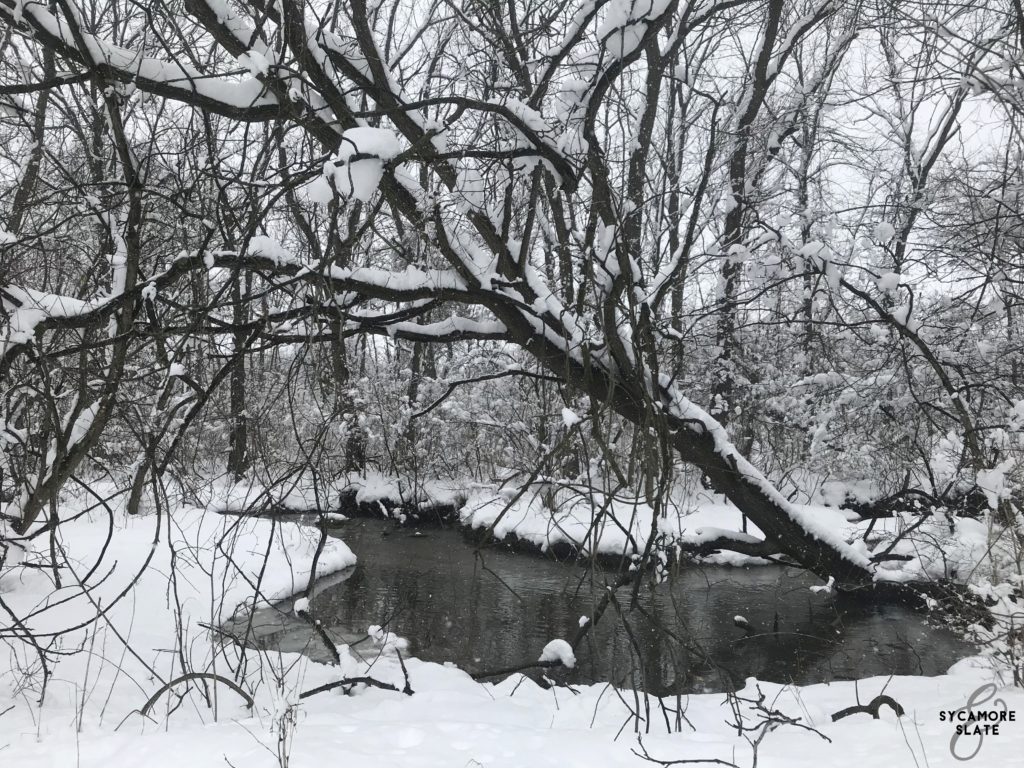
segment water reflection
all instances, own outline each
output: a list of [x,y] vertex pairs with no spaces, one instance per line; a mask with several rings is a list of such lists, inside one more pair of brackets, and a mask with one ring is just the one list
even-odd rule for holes
[[[634,602],[628,588],[622,590],[579,652],[577,669],[549,674],[570,682],[610,681],[659,693],[722,690],[738,685],[747,677],[801,684],[881,674],[940,674],[971,649],[948,631],[926,625],[922,616],[898,607],[840,606],[828,596],[809,592],[815,580],[795,570],[778,567],[735,568],[686,566],[655,590],[642,589]],[[613,574],[497,549],[477,551],[456,531],[436,529],[421,533],[395,528],[382,521],[352,520],[338,531],[359,558],[359,566],[320,582],[311,603],[314,614],[338,642],[354,643],[364,637],[369,624],[383,624],[411,641],[410,652],[425,660],[454,662],[471,672],[485,672],[535,660],[549,639],[574,636],[582,616],[590,617]],[[255,645],[327,658],[307,626],[289,613],[290,603],[252,616]],[[746,631],[733,623],[739,614],[751,627]],[[230,630],[243,635],[244,627],[236,623]]]

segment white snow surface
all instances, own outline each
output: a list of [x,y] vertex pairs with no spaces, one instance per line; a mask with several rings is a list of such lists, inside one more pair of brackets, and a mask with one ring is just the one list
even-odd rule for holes
[[79,443],[86,435],[89,431],[94,421],[99,408],[99,403],[97,402],[85,408],[81,412],[77,417],[71,429],[68,439],[68,449]]
[[342,140],[338,153],[339,159],[346,161],[358,154],[368,154],[373,155],[382,160],[389,160],[400,154],[402,150],[402,144],[395,132],[385,129],[362,126],[345,130],[342,135]]
[[898,289],[901,277],[900,273],[892,272],[885,272],[877,278],[876,283],[880,291],[889,293],[894,292]]
[[[258,78],[209,77],[189,64],[166,61],[144,56],[141,52],[114,45],[99,37],[83,32],[80,36],[90,58],[132,75],[136,86],[145,91],[158,87],[164,90],[178,91],[189,96],[193,94],[240,109],[278,104],[277,100]],[[45,4],[18,2],[15,7],[33,18],[38,25],[71,49],[79,49],[79,38],[62,15],[55,16],[47,11]],[[232,21],[223,13],[227,5],[217,0],[204,0],[226,21]]]
[[[546,551],[557,544],[569,544],[585,556],[593,554],[628,556],[644,549],[651,530],[653,510],[641,500],[619,497],[609,500],[601,494],[587,495],[561,488],[550,495],[551,485],[541,484],[513,501],[511,493],[480,489],[471,492],[459,515],[463,525],[488,530],[498,540],[515,537]],[[986,589],[979,564],[992,557],[1006,564],[1014,562],[1002,539],[993,543],[989,521],[955,517],[952,530],[945,516],[934,516],[921,524],[914,517],[904,515],[875,521],[868,541],[863,540],[871,520],[862,520],[845,509],[819,504],[791,504],[794,513],[822,539],[838,543],[858,561],[868,563],[873,554],[887,550],[894,536],[917,524],[915,530],[901,540],[889,554],[905,556],[907,560],[888,560],[873,566],[876,580],[906,581],[971,577],[971,586]],[[744,531],[740,511],[719,495],[701,494],[671,503],[658,522],[658,533],[664,534],[668,548],[677,543],[699,544],[725,536],[749,543],[763,539],[763,533],[749,520]],[[704,563],[742,567],[771,564],[769,560],[726,550],[697,558]],[[996,496],[1003,487],[986,477],[997,489]]]
[[[602,494],[590,494],[562,488],[554,493],[554,509],[549,508],[548,484],[539,484],[512,503],[506,494],[480,488],[470,494],[460,513],[461,522],[473,528],[490,528],[498,540],[514,536],[546,551],[556,544],[568,544],[584,554],[630,555],[644,548],[651,531],[653,509],[642,500],[624,497],[609,499]],[[744,534],[742,517],[738,509],[721,496],[706,494],[699,498],[685,499],[669,507],[659,520],[658,529],[671,542],[698,544],[726,535],[752,543],[763,539],[763,533],[749,521]],[[842,541],[854,532],[854,527],[840,509],[818,505],[794,505],[796,511],[826,537]],[[713,564],[742,566],[769,563],[765,559],[723,550],[703,557],[701,561]]]
[[[213,670],[230,678],[239,652],[233,645],[220,646],[200,624],[216,624],[253,596],[251,581],[260,578],[264,598],[279,600],[304,590],[316,541],[302,527],[219,515],[181,506],[171,512],[128,519],[115,509],[114,533],[91,597],[110,609],[104,620],[77,630],[63,642],[64,650],[83,649],[62,658],[53,670],[42,705],[32,681],[34,654],[18,643],[0,643],[0,750],[7,765],[87,768],[277,766],[280,723],[290,710],[295,721],[285,742],[292,767],[332,763],[359,768],[469,766],[637,767],[652,765],[637,755],[637,737],[629,719],[634,696],[610,694],[605,684],[546,690],[518,674],[498,683],[477,683],[459,669],[396,654],[402,640],[371,627],[377,645],[365,658],[340,645],[341,666],[326,666],[293,654],[248,652],[246,669],[236,680],[255,696],[251,711],[230,689],[215,685],[216,713],[196,690],[165,693],[146,718],[138,711],[164,682],[180,674],[182,658],[191,670]],[[773,768],[896,766],[962,766],[949,750],[953,725],[940,720],[938,711],[960,709],[980,686],[992,681],[1011,712],[1024,710],[1024,691],[1008,686],[1009,678],[988,658],[963,659],[941,677],[880,677],[799,687],[749,678],[741,696],[757,697],[831,739],[794,726],[771,731],[758,748],[758,765]],[[67,627],[93,614],[95,606],[69,586],[90,568],[107,539],[108,515],[93,512],[61,527],[60,542],[69,560],[62,589],[56,590],[47,571],[8,565],[0,581],[4,601],[20,613],[40,607],[30,626],[39,633]],[[686,727],[673,734],[654,721],[642,744],[659,760],[717,760],[749,766],[753,756],[748,742],[726,723],[730,710],[723,693],[686,696]],[[1024,728],[1016,722],[981,744],[977,765],[1014,765],[1024,747]],[[403,663],[414,695],[358,686],[345,695],[338,689],[299,700],[299,693],[345,677],[365,675],[404,688]],[[860,714],[832,723],[832,713],[885,691],[907,709],[901,720],[884,707],[879,720]],[[350,565],[355,557],[337,542],[323,552],[320,573]],[[545,646],[541,658],[561,658],[568,644],[559,639]],[[123,601],[115,601],[152,552],[152,561]],[[961,740],[960,755],[973,751],[977,740]],[[964,540],[980,534],[965,521]],[[176,579],[168,583],[174,545]],[[747,705],[741,705],[745,718],[756,719]]]
[[669,4],[669,0],[612,0],[608,3],[604,22],[598,30],[598,37],[602,39],[606,48],[614,58],[624,58],[634,51],[643,38],[648,23],[662,15]]
[[[353,768],[446,768],[453,766],[568,768],[648,768],[652,764],[636,755],[637,737],[628,723],[630,698],[611,695],[605,685],[576,686],[574,694],[564,689],[545,690],[518,674],[496,684],[480,684],[458,669],[408,658],[405,663],[414,695],[359,687],[348,696],[332,691],[299,702],[288,751],[291,766],[314,766],[328,762]],[[948,752],[952,726],[939,720],[939,709],[959,709],[975,689],[994,675],[981,661],[967,660],[940,677],[870,678],[862,681],[798,687],[749,679],[740,694],[748,699],[764,693],[767,703],[831,738],[831,744],[812,732],[794,727],[776,729],[760,744],[757,764],[769,768],[861,768],[883,764],[897,768],[963,766]],[[275,721],[301,690],[368,670],[343,646],[341,669],[307,663],[292,655],[282,655],[279,663],[290,666],[284,693],[262,696],[252,714],[225,701],[219,722],[183,723],[178,715],[142,730],[134,718],[116,731],[113,727],[76,733],[72,726],[38,740],[32,733],[0,732],[0,741],[10,765],[97,768],[159,768],[245,766],[260,768],[277,766]],[[686,696],[686,719],[693,726],[672,734],[653,726],[642,742],[651,755],[660,759],[713,759],[748,766],[753,758],[749,745],[725,724],[728,707],[723,694]],[[884,691],[908,709],[901,721],[883,706],[879,721],[862,714],[831,723],[831,713]],[[1014,765],[1022,745],[1018,728],[1003,736],[986,738],[976,763],[980,765]],[[404,679],[396,657],[377,658],[369,674],[402,688]],[[998,691],[1012,710],[1021,711],[1024,695],[1018,688]],[[755,712],[743,705],[743,715],[755,723]],[[961,751],[973,749],[973,743],[962,743]]]
[[896,232],[895,228],[890,222],[880,222],[873,228],[873,236],[875,240],[881,243],[887,242],[895,236]]
[[[341,195],[365,202],[371,198],[383,177],[384,162],[390,160],[401,153],[402,145],[396,134],[389,130],[362,126],[344,131],[336,162],[325,165],[325,177],[333,181],[334,186]],[[325,202],[323,186],[313,186],[305,192],[313,202]]]
[[830,576],[826,584],[822,585],[815,585],[808,588],[811,592],[816,594],[821,593],[827,593],[825,594],[832,593],[835,582],[834,577]]
[[252,237],[249,242],[248,251],[251,255],[260,256],[271,259],[276,265],[280,265],[292,263],[298,263],[298,261],[280,242],[273,238],[265,235],[258,235]]
[[581,422],[582,420],[573,410],[565,406],[561,411],[562,421],[566,428],[570,428],[575,425]]
[[4,327],[0,329],[0,354],[4,354],[7,348],[30,342],[38,323],[50,317],[71,317],[82,313],[93,306],[77,298],[42,292],[13,285],[5,285],[4,290],[10,302],[0,293],[0,308],[8,314],[7,321]]
[[[40,707],[39,669],[34,651],[5,630],[0,649],[0,712],[13,707],[0,721],[0,748],[18,746],[14,752],[43,750],[27,764],[72,765],[76,763],[56,746],[52,762],[38,763],[54,744],[73,738],[102,740],[122,721],[124,734],[152,731],[154,723],[164,720],[177,696],[164,694],[146,719],[137,711],[167,682],[187,671],[208,672],[233,677],[230,667],[239,654],[233,645],[220,643],[206,627],[215,626],[248,605],[278,601],[307,588],[318,539],[316,530],[258,519],[219,515],[188,507],[130,517],[115,505],[110,517],[101,509],[61,524],[55,545],[62,554],[61,587],[56,589],[49,569],[5,565],[0,575],[0,591],[6,604],[46,643],[51,633],[61,633],[60,648],[81,651],[57,658]],[[354,565],[355,557],[344,542],[329,540],[318,560],[317,577]],[[208,722],[214,717],[188,695],[181,710],[170,718],[180,724]],[[220,716],[230,718],[245,712],[234,692],[219,690]],[[48,541],[35,539],[23,560],[36,565],[47,558]],[[252,666],[237,679],[244,688],[268,672]],[[111,488],[99,483],[92,488],[101,498],[110,494]],[[104,619],[94,622],[97,604],[105,608]],[[87,591],[77,585],[88,575]]]
[[563,639],[553,639],[545,645],[538,660],[539,662],[546,663],[557,662],[567,668],[573,668],[577,662],[571,646],[568,642]]

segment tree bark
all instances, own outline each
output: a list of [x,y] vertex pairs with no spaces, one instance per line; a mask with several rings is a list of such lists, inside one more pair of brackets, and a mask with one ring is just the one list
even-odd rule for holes
[[[231,370],[229,390],[230,394],[230,413],[229,452],[227,462],[227,469],[234,479],[242,478],[249,466],[248,441],[248,423],[246,391],[246,364],[243,356]],[[232,288],[232,319],[235,330],[233,334],[233,347],[235,351],[243,349],[246,343],[246,336],[242,328],[246,320],[246,315],[242,285],[244,277],[240,272],[235,272]]]

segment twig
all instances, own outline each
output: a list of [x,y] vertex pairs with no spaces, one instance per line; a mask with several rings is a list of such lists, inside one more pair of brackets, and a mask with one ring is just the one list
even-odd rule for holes
[[414,692],[411,686],[408,672],[401,654],[396,647],[396,653],[400,666],[402,670],[405,682],[402,692],[407,695],[413,695]]
[[657,759],[649,754],[641,739],[638,736],[638,742],[641,752],[634,749],[630,749],[634,754],[649,762],[664,766],[708,764],[727,766],[730,768],[740,768],[737,764],[718,758],[699,758],[668,760]]

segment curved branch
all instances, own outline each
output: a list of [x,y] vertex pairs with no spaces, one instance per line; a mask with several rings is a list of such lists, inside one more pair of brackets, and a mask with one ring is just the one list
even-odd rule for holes
[[884,694],[875,697],[872,701],[865,705],[860,704],[845,708],[835,713],[831,717],[832,721],[834,722],[854,714],[863,713],[871,714],[874,719],[880,719],[879,711],[882,705],[886,705],[893,709],[898,718],[905,715],[905,709],[893,698]]
[[252,709],[254,702],[254,698],[233,681],[215,673],[197,672],[190,672],[168,681],[155,692],[141,709],[141,714],[146,716],[164,693],[180,683],[198,679],[209,680],[225,685],[242,697],[248,709]]

